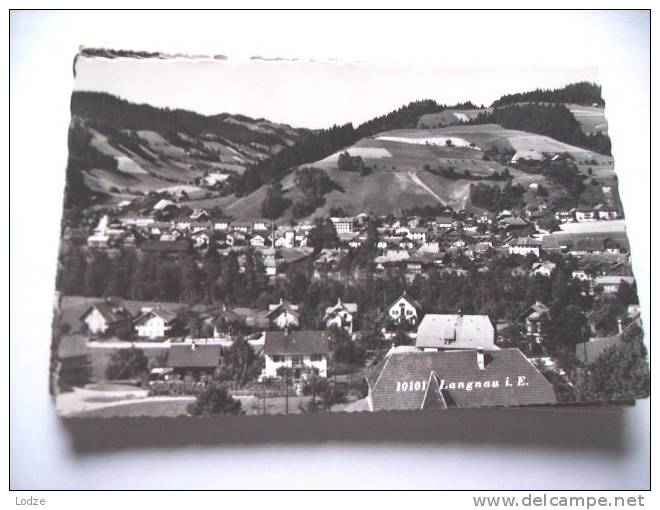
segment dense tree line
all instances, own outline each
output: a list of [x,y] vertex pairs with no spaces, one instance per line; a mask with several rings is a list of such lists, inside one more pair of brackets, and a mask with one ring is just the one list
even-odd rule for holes
[[559,89],[536,89],[532,91],[504,95],[497,100],[493,102],[492,107],[499,107],[512,104],[524,102],[572,103],[587,105],[597,104],[601,106],[605,104],[601,92],[601,86],[594,83],[586,82],[580,82],[571,84]]
[[356,172],[364,176],[371,172],[371,168],[366,166],[362,157],[358,156],[351,156],[347,151],[343,151],[338,157],[337,166],[339,171],[352,172]]
[[470,184],[469,193],[469,197],[472,204],[478,207],[494,212],[501,211],[505,209],[514,209],[523,206],[523,198],[525,191],[524,187],[518,184],[512,185],[510,179],[503,187],[496,185],[492,186],[482,183],[474,183]]
[[496,108],[489,112],[482,112],[472,123],[477,124],[496,123],[507,129],[515,129],[544,135],[569,144],[589,149],[602,154],[611,155],[611,143],[608,136],[602,134],[588,135],[584,133],[575,117],[564,105],[558,104],[549,105],[529,103],[531,104],[519,104]]

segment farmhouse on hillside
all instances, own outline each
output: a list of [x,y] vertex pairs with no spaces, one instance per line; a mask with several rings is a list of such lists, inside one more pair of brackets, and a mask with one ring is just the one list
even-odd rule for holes
[[273,378],[278,376],[277,370],[281,367],[287,367],[293,369],[293,377],[297,379],[307,370],[315,369],[320,377],[327,377],[328,361],[330,352],[329,341],[329,336],[326,332],[313,330],[295,331],[284,330],[286,331],[265,331],[264,355],[265,359],[265,367],[262,373],[261,378]]

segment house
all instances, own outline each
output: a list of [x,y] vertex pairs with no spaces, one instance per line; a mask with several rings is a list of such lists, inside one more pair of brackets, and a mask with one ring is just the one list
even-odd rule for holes
[[227,308],[225,304],[223,304],[222,308],[215,314],[212,320],[213,330],[213,337],[218,338],[233,334],[244,322],[243,317],[230,308]]
[[351,217],[330,217],[331,221],[336,230],[337,234],[345,233],[349,233],[353,232],[354,228],[354,219]]
[[173,369],[176,374],[182,377],[190,376],[197,380],[203,376],[211,376],[219,365],[222,353],[222,347],[217,344],[205,344],[199,345],[193,342],[191,343],[175,343],[170,346],[167,365],[168,367]]
[[107,298],[103,301],[99,301],[92,304],[84,313],[80,318],[85,325],[85,329],[93,336],[111,334],[116,335],[129,333],[131,329],[131,325],[132,315],[121,300],[111,298]]
[[402,295],[397,298],[387,309],[388,316],[394,324],[403,324],[416,325],[422,313],[422,307],[417,301],[407,296],[406,291],[404,291]]
[[586,208],[580,208],[575,211],[575,218],[577,222],[589,222],[597,220],[597,213],[595,210]]
[[415,346],[425,351],[435,351],[447,349],[497,349],[495,342],[495,330],[488,316],[484,315],[465,315],[460,314],[426,314],[418,326],[417,335]]
[[269,240],[264,236],[260,234],[255,234],[250,240],[250,245],[254,247],[263,247],[269,244]]
[[518,237],[509,242],[509,254],[514,255],[520,255],[525,256],[532,254],[539,258],[539,254],[540,256],[541,241],[530,237]]
[[307,330],[303,331],[286,331],[265,331],[264,349],[265,365],[261,378],[271,378],[278,377],[278,368],[285,367],[292,369],[292,377],[298,380],[305,371],[315,370],[320,377],[328,377],[328,363],[330,352],[329,335],[324,331]]
[[532,150],[518,150],[513,156],[511,160],[511,164],[517,164],[520,160],[537,161],[542,161],[544,157],[542,153]]
[[151,339],[164,338],[168,336],[168,334],[176,322],[177,315],[172,311],[164,309],[157,305],[155,308],[143,308],[141,314],[134,320],[134,327],[138,337]]
[[605,293],[616,293],[619,289],[622,284],[625,283],[629,285],[634,285],[635,282],[634,277],[628,276],[616,276],[606,275],[604,276],[598,276],[594,278],[593,282],[595,287],[601,289]]
[[602,204],[598,204],[594,209],[595,213],[597,214],[597,218],[601,220],[614,220],[618,219],[619,215],[617,211],[613,208],[609,206]]
[[367,373],[368,394],[367,403],[370,411],[393,410],[443,410],[449,408],[466,408],[488,406],[522,406],[555,404],[557,400],[552,384],[533,366],[518,348],[492,350],[447,350],[436,352],[424,352],[414,347],[397,347],[391,349],[380,363]]
[[521,315],[518,320],[524,323],[526,334],[531,337],[537,342],[541,340],[543,335],[542,324],[544,319],[548,317],[550,311],[548,307],[539,301],[537,301],[528,307]]
[[352,334],[357,315],[358,308],[357,303],[344,303],[339,297],[337,303],[338,304],[326,308],[323,320],[327,328],[334,326],[344,329],[350,334]]
[[549,261],[540,262],[534,263],[530,272],[531,276],[539,275],[547,277],[550,277],[556,269],[557,264]]
[[269,305],[269,310],[267,317],[271,326],[279,329],[294,328],[298,326],[300,317],[299,309],[299,305],[295,305],[286,300],[280,299],[279,304]]
[[254,231],[260,231],[265,232],[270,230],[271,228],[271,220],[259,219],[253,222],[253,226],[252,227]]

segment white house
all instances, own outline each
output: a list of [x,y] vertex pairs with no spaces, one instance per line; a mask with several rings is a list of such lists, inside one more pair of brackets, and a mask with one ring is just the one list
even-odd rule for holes
[[273,378],[278,377],[278,368],[287,367],[291,370],[290,376],[294,379],[298,379],[305,373],[313,372],[322,377],[327,377],[328,361],[330,353],[329,342],[329,335],[323,331],[286,331],[265,331],[264,350],[265,365],[260,378]]
[[579,209],[575,211],[575,218],[577,222],[589,222],[597,220],[597,212],[592,209]]
[[550,261],[546,261],[542,262],[538,262],[534,264],[530,273],[532,275],[541,275],[546,277],[550,277],[555,270],[557,266],[556,264]]
[[104,301],[100,301],[92,304],[83,314],[80,318],[83,322],[88,332],[94,335],[117,333],[130,330],[130,326],[132,315],[122,301],[108,298]]
[[601,289],[605,293],[616,293],[619,289],[623,282],[629,285],[634,285],[635,282],[634,277],[624,276],[609,275],[594,277],[594,286]]
[[286,300],[280,299],[279,304],[269,305],[269,311],[267,317],[272,327],[282,329],[296,327],[299,325],[299,320],[300,316],[299,309],[299,305],[295,305]]
[[155,308],[143,308],[140,316],[134,321],[134,326],[138,337],[152,339],[167,337],[176,320],[176,313],[157,307]]
[[407,323],[413,325],[417,324],[419,318],[422,312],[422,307],[418,302],[406,295],[405,290],[404,293],[395,300],[388,308],[388,317],[396,324]]
[[530,237],[520,237],[513,240],[509,243],[509,254],[515,254],[519,255],[526,256],[531,253],[538,257],[539,257],[540,253],[541,241]]
[[328,328],[334,326],[344,329],[350,334],[353,332],[354,323],[357,315],[358,307],[356,303],[345,303],[339,298],[336,305],[326,308],[323,320]]
[[346,233],[350,233],[354,231],[354,219],[350,217],[332,217],[330,218],[337,233],[337,234]]
[[265,237],[260,234],[255,234],[250,240],[250,245],[254,247],[263,247],[267,244],[267,240],[266,237]]
[[499,349],[495,344],[495,331],[488,315],[465,315],[459,314],[426,314],[418,326],[415,346],[426,351],[435,351],[449,349]]

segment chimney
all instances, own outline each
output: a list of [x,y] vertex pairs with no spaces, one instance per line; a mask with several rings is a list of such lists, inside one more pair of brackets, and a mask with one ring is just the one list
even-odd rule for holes
[[617,319],[618,331],[619,334],[622,334],[623,332],[623,328],[622,321],[619,317],[619,319]]
[[462,318],[463,316],[462,308],[461,310],[459,307],[458,312],[457,314],[459,318]]
[[191,344],[191,351],[197,350],[196,349],[196,342],[193,340]]
[[484,351],[482,348],[478,348],[480,349],[477,349],[477,362],[479,370],[484,370],[485,368],[485,358]]

